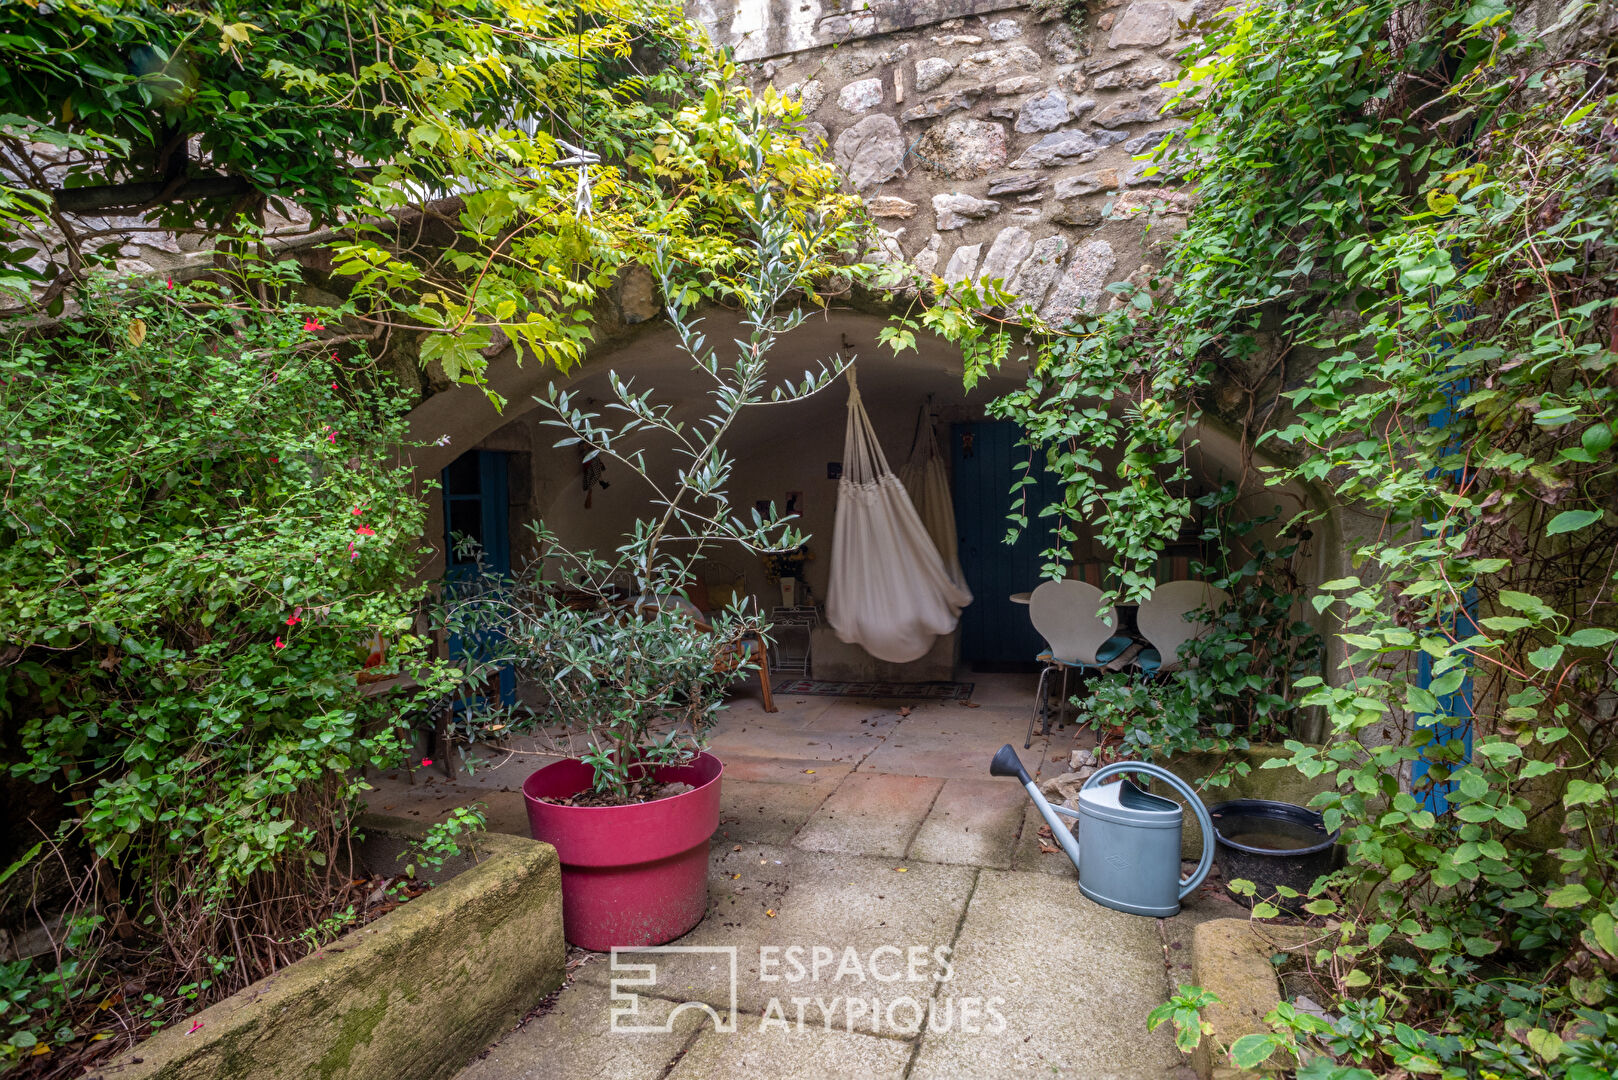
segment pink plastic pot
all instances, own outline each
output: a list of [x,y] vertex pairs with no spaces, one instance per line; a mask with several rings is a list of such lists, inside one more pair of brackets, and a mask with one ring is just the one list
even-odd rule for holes
[[539,769],[525,780],[523,788],[533,838],[555,846],[561,862],[565,938],[572,944],[594,951],[662,944],[689,932],[706,914],[709,840],[718,827],[722,762],[703,752],[688,765],[657,767],[656,781],[689,783],[695,790],[647,803],[610,807],[570,807],[541,802],[544,797],[568,798],[590,787],[593,769],[575,758]]

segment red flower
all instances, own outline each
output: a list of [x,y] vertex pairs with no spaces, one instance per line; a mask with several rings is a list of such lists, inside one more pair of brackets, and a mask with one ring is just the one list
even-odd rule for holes
[[357,506],[351,509],[351,515],[358,516],[362,514],[363,508]]
[[166,279],[166,288],[170,290],[174,289],[174,283],[172,278]]
[[427,758],[423,758],[421,761],[421,766],[426,767],[433,765],[433,759]]
[[302,621],[300,615],[294,614],[285,620],[285,624],[290,627],[298,624]]
[[330,431],[327,436],[327,439],[329,443],[335,444],[336,438],[336,431]]
[[335,391],[338,390],[338,385],[335,381],[331,383],[331,389]]
[[272,455],[269,458],[270,463],[278,463],[279,461],[278,456]]
[[303,328],[307,332],[316,332],[326,329],[314,316],[306,317],[306,321]]
[[276,636],[274,643],[274,648],[279,649],[284,649],[286,645],[280,636]]
[[371,528],[367,526],[361,526],[356,529],[356,534],[362,536],[372,536],[376,535],[375,531]]

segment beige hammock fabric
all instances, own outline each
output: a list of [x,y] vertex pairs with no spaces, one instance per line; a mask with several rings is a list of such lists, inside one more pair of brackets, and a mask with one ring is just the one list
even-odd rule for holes
[[852,368],[849,374],[848,418],[842,475],[839,486],[826,610],[827,620],[842,641],[860,646],[877,659],[895,663],[911,662],[927,654],[937,637],[951,632],[958,623],[959,610],[971,601],[970,594],[951,580],[937,549],[904,487],[890,469],[864,408]]
[[918,421],[917,433],[910,458],[898,473],[928,534],[933,541],[949,578],[967,595],[967,604],[971,598],[958,557],[957,531],[947,471],[927,407],[923,406]]

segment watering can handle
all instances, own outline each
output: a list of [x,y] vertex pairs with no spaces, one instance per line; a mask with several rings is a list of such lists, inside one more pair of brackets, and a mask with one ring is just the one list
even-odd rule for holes
[[1182,900],[1202,883],[1212,866],[1215,845],[1212,821],[1201,799],[1187,783],[1162,766],[1144,762],[1120,761],[1105,766],[1096,771],[1083,786],[1086,790],[1111,777],[1126,773],[1143,774],[1165,781],[1182,795],[1193,812],[1202,830],[1203,847],[1198,866],[1189,877],[1181,878],[1178,898]]

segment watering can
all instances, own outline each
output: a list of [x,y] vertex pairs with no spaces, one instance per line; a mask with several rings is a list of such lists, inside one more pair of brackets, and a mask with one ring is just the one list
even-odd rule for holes
[[[1178,914],[1180,901],[1200,885],[1211,868],[1214,851],[1214,829],[1206,808],[1191,787],[1161,766],[1135,761],[1118,762],[1101,768],[1088,779],[1078,794],[1078,811],[1050,804],[1030,777],[1010,744],[999,749],[989,766],[992,776],[1017,776],[1049,826],[1053,837],[1077,868],[1081,893],[1095,902],[1126,913],[1161,918]],[[1177,803],[1145,791],[1126,779],[1103,787],[1101,782],[1123,773],[1144,774],[1165,781],[1185,798],[1202,829],[1203,848],[1199,864],[1189,877],[1180,877],[1183,810]],[[1063,820],[1064,816],[1078,821],[1077,838]]]

